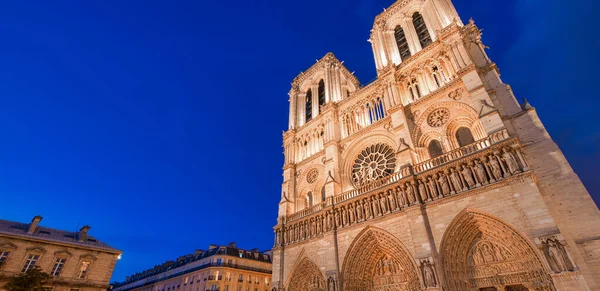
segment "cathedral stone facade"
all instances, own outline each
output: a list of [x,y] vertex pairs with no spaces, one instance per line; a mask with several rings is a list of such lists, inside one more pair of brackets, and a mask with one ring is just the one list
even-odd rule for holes
[[525,101],[519,104],[508,85],[501,81],[496,65],[486,55],[480,31],[473,21],[463,24],[450,0],[399,0],[377,17],[370,37],[378,76],[376,80],[363,86],[331,52],[294,79],[290,93],[289,129],[283,136],[285,160],[282,189],[273,253],[273,290],[304,290],[600,290],[600,212],[584,186],[544,127],[533,107]]

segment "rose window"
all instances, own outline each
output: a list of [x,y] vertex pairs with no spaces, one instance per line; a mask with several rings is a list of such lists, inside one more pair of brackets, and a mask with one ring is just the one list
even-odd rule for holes
[[307,175],[307,182],[312,184],[313,183],[316,181],[319,173],[318,169],[313,169],[309,171]]
[[376,144],[368,147],[361,152],[356,159],[352,169],[352,180],[355,186],[362,186],[367,184],[372,181],[382,178],[394,173],[396,162],[396,158],[394,150],[385,144]]
[[440,127],[446,123],[449,120],[450,116],[448,109],[444,108],[439,108],[431,113],[427,118],[427,120],[428,124],[432,127]]

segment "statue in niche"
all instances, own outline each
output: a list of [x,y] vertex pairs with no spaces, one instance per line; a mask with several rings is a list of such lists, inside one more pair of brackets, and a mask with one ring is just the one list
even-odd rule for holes
[[428,197],[427,193],[426,188],[422,180],[419,180],[419,186],[418,184],[419,194],[422,200],[422,202],[428,201]]
[[371,204],[373,212],[373,217],[380,215],[380,212],[378,208],[379,208],[379,204],[376,197],[371,197]]
[[340,216],[339,211],[335,210],[334,213],[334,218],[335,216],[334,223],[335,221],[335,226],[338,227],[340,226]]
[[386,213],[389,212],[388,209],[387,202],[387,198],[385,193],[381,194],[380,205],[381,203],[381,209],[382,213]]
[[508,149],[509,148],[504,148],[503,150],[502,157],[506,164],[507,164],[509,172],[512,174],[518,173],[520,172],[519,167],[513,155]]
[[475,169],[479,180],[481,184],[487,184],[488,182],[488,180],[485,168],[483,164],[479,160],[475,160]]
[[469,166],[465,164],[463,164],[461,173],[463,174],[463,177],[465,181],[467,184],[468,188],[472,188],[475,184],[475,182],[473,178],[472,172]]
[[451,191],[450,192],[450,187],[448,181],[445,174],[438,174],[438,182],[441,188],[442,194],[445,196],[449,195]]
[[329,277],[328,280],[328,291],[336,291],[336,283],[334,278],[333,277]]
[[406,205],[407,203],[404,189],[401,187],[397,187],[395,190],[396,194],[398,207],[396,208],[401,208],[401,207]]
[[432,265],[428,259],[421,261],[421,269],[424,282],[426,288],[433,287],[437,286],[434,270]]
[[491,154],[488,156],[489,160],[489,164],[493,175],[495,180],[503,179],[502,178],[502,172],[500,164],[497,159],[493,154]]
[[360,220],[364,219],[363,218],[363,211],[362,202],[360,201],[359,200],[356,204],[357,219]]
[[397,205],[397,204],[393,190],[388,190],[389,199],[390,203],[390,212],[396,210],[398,208]]
[[428,185],[430,195],[428,201],[433,200],[437,198],[438,194],[436,183],[436,181],[432,179],[431,175],[428,179],[427,183]]
[[355,220],[355,210],[353,204],[350,204],[348,209],[349,217],[349,223],[353,223]]
[[456,192],[459,192],[463,190],[463,188],[461,180],[459,175],[455,168],[451,168],[450,173],[450,179],[454,188]]
[[564,247],[561,243],[554,239],[547,239],[544,243],[544,252],[550,265],[554,272],[558,273],[575,270],[573,265],[572,265]]
[[365,218],[366,219],[370,217],[373,217],[372,214],[371,206],[369,201],[368,198],[365,198],[364,200]]
[[407,198],[409,202],[409,205],[413,205],[416,201],[416,199],[413,188],[411,184],[407,183],[406,194],[407,192]]

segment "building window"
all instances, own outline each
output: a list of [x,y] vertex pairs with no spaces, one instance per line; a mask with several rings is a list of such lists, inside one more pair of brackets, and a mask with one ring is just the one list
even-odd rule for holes
[[217,266],[220,266],[222,263],[222,259],[220,258],[218,259],[217,260]]
[[60,276],[60,272],[61,273],[65,263],[66,263],[66,258],[57,258],[53,267],[50,273],[52,276],[56,277]]
[[409,91],[411,95],[412,100],[414,101],[420,98],[421,98],[421,94],[420,89],[418,83],[416,79],[412,79],[408,84],[407,86]]
[[225,285],[224,290],[225,291],[229,291],[229,285]]
[[243,274],[239,274],[238,281],[239,282],[243,282]]
[[406,37],[404,31],[400,25],[397,25],[395,29],[394,34],[399,53],[400,55],[401,61],[403,61],[410,57],[411,55]]
[[460,147],[466,146],[475,142],[475,141],[471,132],[468,128],[464,127],[462,127],[457,130],[456,134],[456,138],[458,143]]
[[82,261],[84,262],[81,262],[77,277],[79,279],[84,279],[88,271],[89,267],[89,266],[91,263],[87,261]]
[[307,196],[306,197],[306,204],[307,204],[306,206],[307,208],[313,206],[313,197],[312,192],[308,192]]
[[319,84],[318,85],[318,95],[319,109],[319,113],[321,110],[321,106],[324,106],[326,102],[325,95],[325,85],[323,80],[320,80]]
[[321,201],[324,202],[325,202],[326,198],[326,190],[324,185],[321,189]]
[[424,20],[421,14],[417,12],[416,11],[413,15],[413,24],[419,39],[422,48],[424,48],[428,46],[428,45],[432,43],[432,40]]
[[217,286],[216,284],[212,284],[211,289],[211,291],[216,291],[217,289],[218,291]]
[[29,255],[23,267],[21,272],[24,273],[28,271],[33,268],[36,264],[40,257],[40,255],[36,255],[32,254],[30,255]]
[[0,268],[4,265],[10,253],[11,252],[5,251],[0,251]]
[[429,144],[428,148],[431,160],[432,159],[438,157],[444,154],[440,143],[438,140],[432,140]]
[[312,118],[312,93],[311,89],[309,89],[306,94],[305,111],[305,122],[307,122],[311,120]]

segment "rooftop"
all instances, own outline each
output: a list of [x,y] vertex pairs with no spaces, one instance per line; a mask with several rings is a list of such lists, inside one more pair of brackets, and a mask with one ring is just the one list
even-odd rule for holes
[[38,226],[42,219],[42,216],[36,216],[29,224],[25,223],[5,220],[0,220],[0,236],[4,235],[21,237],[27,239],[43,240],[52,243],[64,243],[85,248],[90,248],[100,249],[115,253],[121,253],[120,251],[86,234],[90,228],[89,226],[85,226],[78,232],[67,231],[44,227]]
[[198,250],[191,254],[185,255],[178,258],[175,261],[171,260],[155,266],[153,268],[128,276],[125,282],[119,283],[118,286],[130,283],[144,279],[185,265],[190,264],[215,255],[223,255],[270,263],[272,263],[271,256],[267,251],[261,252],[257,249],[245,250],[236,247],[236,243],[233,242],[226,246],[210,245],[208,250]]

